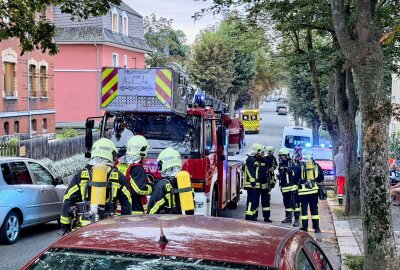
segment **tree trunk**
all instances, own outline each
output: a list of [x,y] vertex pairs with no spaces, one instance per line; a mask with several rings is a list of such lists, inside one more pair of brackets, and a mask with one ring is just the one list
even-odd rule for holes
[[229,112],[231,117],[234,117],[235,115],[235,105],[237,100],[237,96],[239,95],[236,94],[230,94],[229,97]]
[[299,118],[295,116],[295,118],[294,116],[295,126],[299,126],[300,124]]
[[336,105],[342,145],[344,149],[344,156],[346,171],[346,184],[344,201],[345,203],[345,215],[360,215],[361,211],[360,184],[360,173],[357,152],[357,145],[355,119],[356,109],[350,105],[358,102],[354,99],[354,87],[352,77],[352,73],[350,69],[343,71],[341,70],[341,66],[337,66],[335,74],[335,89]]
[[395,261],[395,245],[392,221],[390,197],[387,183],[388,159],[388,132],[391,104],[387,94],[384,89],[383,62],[383,51],[379,40],[381,33],[376,24],[373,14],[377,1],[367,0],[357,0],[355,12],[354,32],[350,33],[343,0],[330,0],[335,30],[341,47],[347,60],[352,66],[359,85],[359,96],[362,119],[362,208],[363,221],[364,261],[364,270],[393,270],[399,268]]
[[318,146],[319,144],[319,133],[320,121],[316,120],[313,120],[311,124],[312,124],[313,141],[313,146]]

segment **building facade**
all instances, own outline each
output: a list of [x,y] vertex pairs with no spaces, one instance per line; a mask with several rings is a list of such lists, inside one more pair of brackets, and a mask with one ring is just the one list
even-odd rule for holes
[[[54,57],[40,51],[26,52],[21,56],[20,44],[18,38],[12,38],[0,42],[1,61],[0,78],[0,84],[2,87],[2,94],[0,102],[0,138],[16,136],[23,138],[33,137],[39,135],[45,135],[54,136],[55,130],[54,87],[53,83],[54,67]],[[48,8],[45,13],[40,14],[40,19],[44,19],[53,20],[53,8]]]
[[119,6],[112,6],[109,12],[101,17],[92,17],[87,20],[77,21],[71,21],[69,15],[62,14],[58,7],[54,8],[54,16],[57,29],[56,41],[59,47],[59,52],[55,57],[55,96],[56,122],[61,126],[82,126],[87,117],[94,116],[99,116],[103,113],[99,110],[100,94],[100,76],[101,68],[107,66],[114,66],[124,68],[145,68],[145,53],[150,50],[145,41],[143,27],[143,17],[123,2]]

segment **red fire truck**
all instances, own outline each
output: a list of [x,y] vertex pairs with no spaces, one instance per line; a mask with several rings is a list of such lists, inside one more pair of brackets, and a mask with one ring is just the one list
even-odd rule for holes
[[133,134],[145,135],[151,146],[148,155],[144,162],[145,169],[150,179],[156,181],[162,177],[157,169],[156,157],[164,149],[170,146],[179,151],[183,160],[183,170],[190,172],[192,184],[195,191],[195,214],[217,216],[219,211],[225,208],[236,208],[240,199],[240,194],[242,183],[241,161],[228,160],[229,125],[239,125],[223,113],[227,110],[225,104],[212,97],[194,89],[188,85],[187,78],[183,72],[170,68],[137,69],[103,68],[102,73],[100,108],[105,111],[104,116],[88,118],[86,122],[86,149],[90,149],[92,145],[92,131],[95,126],[95,120],[100,118],[100,130],[101,136],[106,136],[112,129],[112,139],[123,153],[126,143]]

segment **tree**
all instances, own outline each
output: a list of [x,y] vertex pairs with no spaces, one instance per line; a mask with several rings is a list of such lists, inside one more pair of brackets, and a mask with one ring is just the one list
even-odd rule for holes
[[59,7],[63,13],[71,14],[71,19],[86,19],[92,16],[100,16],[106,14],[110,8],[110,4],[119,5],[122,0],[87,1],[65,0],[10,0],[6,1],[0,1],[0,41],[15,37],[20,40],[21,54],[35,49],[39,49],[43,52],[47,51],[52,55],[56,54],[58,51],[54,38],[56,30],[54,23],[44,18],[40,18],[39,14],[45,12],[46,8],[52,5]]
[[167,66],[174,62],[184,66],[188,58],[190,50],[189,46],[185,44],[186,40],[186,37],[183,31],[173,29],[172,24],[173,20],[164,18],[163,17],[157,18],[154,13],[149,16],[144,18],[144,27],[145,37],[148,44],[152,49],[152,53],[151,51],[146,59],[146,64],[151,67]]
[[390,114],[388,108],[391,108],[390,101],[384,87],[384,52],[379,41],[382,35],[382,30],[379,26],[376,15],[381,3],[370,0],[356,0],[354,9],[350,9],[350,3],[345,4],[344,0],[330,0],[335,30],[341,48],[347,60],[354,70],[359,86],[360,107],[362,116],[362,182],[363,204],[362,212],[363,218],[365,260],[363,269],[396,269],[394,236],[392,224],[390,197],[387,183],[388,157],[388,127],[390,119]]

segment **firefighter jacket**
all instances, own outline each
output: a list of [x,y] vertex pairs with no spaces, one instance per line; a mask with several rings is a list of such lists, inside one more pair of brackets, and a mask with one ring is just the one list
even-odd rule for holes
[[[148,206],[148,214],[182,214],[181,204],[179,197],[179,190],[175,179],[172,180],[167,178],[165,178],[158,181],[154,186],[154,190],[150,198]],[[194,214],[194,211],[186,211],[185,214]],[[194,192],[192,188],[193,199],[194,201]]]
[[318,194],[319,190],[318,184],[316,183],[322,183],[324,179],[324,176],[323,171],[319,164],[313,161],[310,161],[306,162],[301,162],[301,179],[299,184],[298,191],[299,196],[301,195],[305,195]]
[[298,167],[294,161],[290,159],[283,161],[280,162],[278,170],[279,170],[279,182],[281,189],[282,193],[284,193],[297,190],[300,177],[299,179],[300,174],[298,172]]
[[270,182],[270,185],[275,185],[275,181],[274,172],[277,167],[278,169],[278,164],[276,158],[272,155],[268,156],[266,156],[265,159],[267,160],[269,168],[267,174],[268,177]]
[[[91,167],[88,166],[84,169],[75,175],[72,180],[67,189],[63,199],[62,212],[60,220],[62,224],[67,225],[71,223],[71,207],[75,205],[76,203],[90,200],[91,190],[89,185],[92,173],[91,171]],[[111,186],[112,196],[108,187],[106,201],[107,202],[113,202],[116,206],[118,201],[121,205],[121,215],[130,215],[132,210],[130,194],[128,190],[128,185],[124,175],[119,172],[116,168],[113,168],[108,174],[108,181],[111,181]]]
[[264,189],[269,188],[269,183],[270,179],[268,178],[268,174],[269,168],[267,160],[263,157],[257,157],[252,155],[248,157],[245,163],[244,172],[244,188],[247,189],[251,188],[260,189],[260,188]]
[[144,197],[152,194],[153,187],[152,183],[147,183],[147,177],[145,171],[143,167],[140,163],[132,164],[121,163],[117,165],[118,170],[124,175],[125,175],[129,185],[129,189],[131,194],[132,200],[132,214],[143,214],[145,213],[142,202]]

